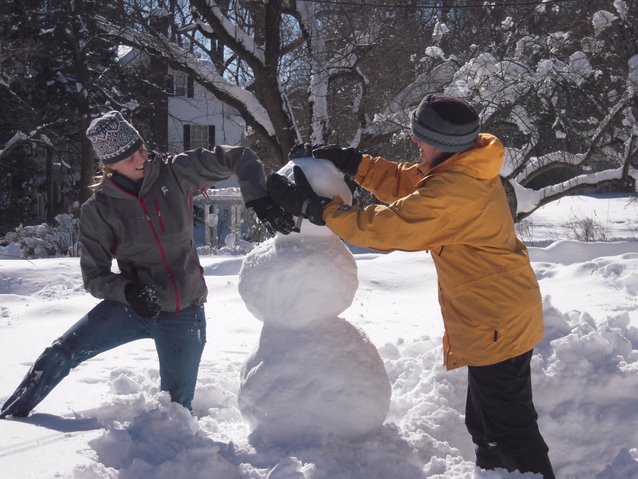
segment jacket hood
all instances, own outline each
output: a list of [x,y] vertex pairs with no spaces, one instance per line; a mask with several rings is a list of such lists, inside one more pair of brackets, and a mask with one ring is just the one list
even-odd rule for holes
[[479,134],[476,146],[469,150],[454,155],[432,169],[428,174],[440,171],[456,171],[481,180],[488,180],[494,178],[499,175],[503,165],[505,156],[505,150],[503,145],[498,138],[490,134]]

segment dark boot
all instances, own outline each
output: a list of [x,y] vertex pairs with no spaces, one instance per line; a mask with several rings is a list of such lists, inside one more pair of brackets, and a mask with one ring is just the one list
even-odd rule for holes
[[476,465],[481,468],[487,470],[492,470],[503,467],[494,448],[487,445],[480,445],[475,448],[476,456]]
[[19,401],[22,390],[18,390],[5,402],[0,411],[0,419],[4,419],[8,416],[19,417],[27,417],[31,409],[25,406]]
[[517,470],[522,473],[529,472],[543,475],[543,479],[555,479],[555,477],[551,463],[546,448],[532,447],[515,451],[514,450],[513,457]]
[[476,464],[481,468],[487,470],[493,470],[499,468],[501,468],[511,472],[516,469],[513,458],[509,455],[503,453],[496,443],[489,443],[485,441],[480,441],[477,443],[476,454]]
[[479,441],[476,450],[476,463],[478,467],[487,470],[493,470],[499,468],[505,469],[510,472],[517,471],[524,473],[529,472],[543,475],[543,479],[556,479],[548,456],[546,447],[531,446],[513,451],[508,451],[504,450],[495,443],[488,443],[484,441]]
[[59,342],[54,342],[52,346],[48,347],[36,361],[16,390],[3,405],[0,411],[0,420],[9,416],[20,417],[27,417],[33,408],[46,397],[49,392],[66,376],[74,365],[71,355],[63,348]]
[[19,417],[27,417],[32,408],[32,407],[27,404],[26,398],[32,394],[32,391],[36,385],[36,378],[37,376],[32,368],[15,391],[7,400],[0,411],[0,419],[4,419],[8,416]]

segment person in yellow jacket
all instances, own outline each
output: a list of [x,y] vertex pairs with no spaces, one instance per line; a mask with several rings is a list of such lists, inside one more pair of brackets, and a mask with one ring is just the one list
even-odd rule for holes
[[425,97],[411,116],[413,139],[419,149],[420,163],[397,163],[363,153],[356,149],[330,145],[313,149],[312,156],[329,160],[383,203],[361,207],[345,205],[341,198],[321,198],[315,194],[301,170],[295,166],[293,182],[278,174],[269,175],[267,187],[271,196],[283,209],[296,216],[303,216],[315,224],[326,225],[341,238],[354,245],[385,251],[430,251],[438,274],[439,298],[445,329],[443,341],[444,363],[449,370],[468,365],[468,389],[466,407],[466,426],[476,446],[476,464],[483,469],[501,468],[542,474],[545,479],[554,477],[547,446],[538,428],[537,415],[532,398],[530,363],[534,346],[542,339],[544,327],[541,296],[525,245],[517,239],[508,203],[499,175],[505,156],[504,146],[496,136],[479,132],[479,116],[474,108],[462,100],[442,94],[432,94]]

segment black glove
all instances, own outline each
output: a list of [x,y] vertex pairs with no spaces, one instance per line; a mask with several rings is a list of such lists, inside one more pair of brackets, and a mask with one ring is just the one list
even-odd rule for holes
[[330,161],[342,172],[350,176],[355,176],[362,158],[362,152],[357,149],[352,147],[342,148],[336,145],[328,145],[312,149],[312,155],[316,158],[325,159]]
[[246,203],[246,207],[252,207],[259,220],[263,223],[270,234],[274,234],[280,232],[286,235],[293,231],[295,224],[291,214],[285,211],[269,197],[261,197]]
[[130,306],[139,316],[149,318],[156,318],[160,312],[160,308],[157,291],[153,286],[147,285],[138,285],[134,283],[128,283],[125,288],[125,297]]
[[[273,200],[289,213],[295,216],[306,218],[315,225],[325,225],[322,216],[324,208],[331,200],[317,195],[310,185],[305,175],[299,166],[293,166],[294,183],[284,176],[275,173],[269,176],[267,182],[267,188]],[[294,231],[299,231],[298,226]]]
[[309,143],[304,143],[302,144],[297,144],[289,151],[288,158],[290,160],[297,158],[309,157],[313,156],[312,152],[314,147]]

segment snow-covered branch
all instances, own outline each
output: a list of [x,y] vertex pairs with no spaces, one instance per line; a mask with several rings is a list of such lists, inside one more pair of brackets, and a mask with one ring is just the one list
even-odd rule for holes
[[617,115],[627,107],[630,101],[634,100],[635,95],[633,86],[629,82],[622,97],[610,110],[599,124],[592,136],[586,152],[578,154],[564,151],[555,152],[538,157],[528,158],[521,169],[509,181],[516,196],[516,217],[521,218],[527,216],[544,204],[567,194],[583,190],[585,186],[589,187],[616,182],[623,185],[632,180],[636,186],[636,171],[631,165],[630,161],[634,153],[633,146],[635,134],[628,139],[617,167],[579,175],[562,182],[534,190],[525,187],[531,180],[551,169],[560,167],[571,166],[581,169],[588,163],[594,152],[599,146],[599,141],[609,129]]
[[18,145],[23,143],[29,140],[29,136],[21,132],[16,132],[8,141],[0,151],[0,159],[7,154]]
[[40,125],[34,130],[27,134],[21,131],[15,132],[0,151],[0,160],[20,145],[31,142],[37,143],[53,148],[54,146],[50,139],[47,135],[42,133],[46,129],[60,124],[65,122],[67,120],[63,120],[55,122]]
[[601,185],[613,181],[620,181],[626,177],[626,172],[624,167],[619,167],[598,172],[580,175],[560,183],[552,185],[536,190],[529,189],[524,187],[515,181],[509,181],[516,195],[517,204],[516,215],[519,219],[527,216],[543,205],[563,196],[570,192],[574,193],[583,190],[585,186]]
[[125,43],[148,53],[165,59],[175,68],[191,74],[195,80],[213,93],[219,98],[240,112],[249,125],[260,131],[266,136],[274,136],[275,130],[270,118],[269,114],[252,93],[242,87],[228,81],[218,74],[215,70],[191,53],[162,37],[153,36],[126,26],[122,27],[114,25],[103,18],[97,18],[98,24],[103,31]]
[[240,51],[243,59],[254,68],[258,65],[265,66],[265,54],[264,49],[255,43],[254,38],[234,23],[224,14],[219,6],[212,0],[192,0],[192,4],[197,8],[199,14],[203,16],[206,21],[198,20],[197,25],[201,30],[210,34],[218,37],[234,51]]
[[[632,160],[638,153],[635,140],[637,136],[633,135],[626,144],[618,167],[576,176],[565,181],[535,190],[525,187],[515,180],[508,180],[516,197],[516,210],[515,215],[517,219],[522,219],[529,215],[542,206],[563,196],[580,192],[591,188],[607,185],[613,185],[626,187],[630,185],[638,192],[638,170],[632,164]],[[571,164],[578,165],[584,155],[571,155]],[[562,155],[566,163],[570,163],[570,155]]]
[[372,120],[362,132],[362,136],[375,137],[410,131],[410,113],[428,93],[440,91],[451,81],[458,68],[453,61],[446,60],[441,64],[434,67],[432,71],[420,74],[413,82],[404,88],[390,100],[383,111],[374,115]]

